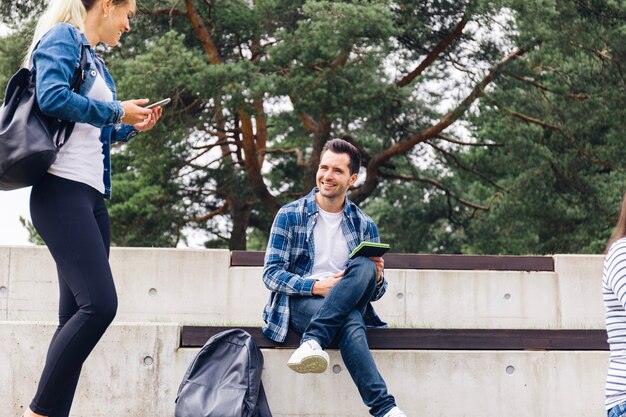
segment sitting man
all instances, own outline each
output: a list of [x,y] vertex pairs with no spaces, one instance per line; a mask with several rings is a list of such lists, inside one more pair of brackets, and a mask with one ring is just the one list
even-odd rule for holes
[[377,368],[367,343],[366,325],[384,326],[369,303],[384,295],[387,283],[383,275],[383,257],[349,259],[349,253],[363,241],[380,242],[377,228],[372,219],[345,196],[356,180],[360,166],[360,155],[355,146],[339,138],[328,142],[322,150],[319,167],[316,176],[316,187],[306,196],[282,207],[274,220],[265,257],[263,281],[272,294],[262,316],[267,324],[263,328],[264,335],[280,343],[285,340],[289,327],[303,334],[300,345],[286,364],[297,373],[322,373],[328,368],[329,356],[324,350],[334,340],[338,343],[343,360],[365,403],[374,417],[406,417],[396,404]]

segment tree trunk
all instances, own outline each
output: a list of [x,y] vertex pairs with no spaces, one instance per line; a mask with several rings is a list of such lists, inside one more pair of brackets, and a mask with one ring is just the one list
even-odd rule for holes
[[304,192],[307,193],[316,185],[316,175],[320,160],[320,154],[323,147],[330,138],[331,128],[331,122],[324,122],[319,124],[318,128],[314,135],[314,139],[312,145],[312,153],[305,170],[304,186],[305,188]]
[[232,229],[229,244],[229,250],[246,250],[247,244],[247,230],[250,220],[251,210],[252,206],[246,202],[234,201],[230,209],[230,214],[232,221]]

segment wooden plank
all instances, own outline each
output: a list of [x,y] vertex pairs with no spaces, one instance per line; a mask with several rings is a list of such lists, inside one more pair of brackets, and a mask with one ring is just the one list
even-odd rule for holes
[[[387,329],[368,329],[368,342],[371,349],[420,350],[547,350],[604,351],[608,350],[606,330],[549,330],[527,329],[424,329],[391,328]],[[213,326],[182,326],[180,347],[201,347],[212,336],[231,327]],[[300,335],[294,332],[289,332],[286,342],[281,345],[265,337],[259,327],[239,327],[249,332],[260,348],[293,348],[299,345]]]
[[256,267],[264,265],[264,256],[265,252],[257,251],[247,251],[235,250],[231,252],[231,266],[254,266]]
[[[516,271],[554,271],[554,259],[550,256],[501,256],[479,255],[442,255],[389,253],[385,255],[385,268],[390,269],[417,269],[422,270],[426,269],[443,270],[493,270]],[[264,266],[264,252],[256,251],[231,251],[231,266]]]

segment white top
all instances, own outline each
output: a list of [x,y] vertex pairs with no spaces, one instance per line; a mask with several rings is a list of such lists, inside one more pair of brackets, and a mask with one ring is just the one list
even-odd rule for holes
[[606,401],[606,410],[611,409],[616,405],[626,401],[626,238],[622,238],[612,244],[604,261],[603,280],[603,298],[606,309],[606,326],[610,351],[610,360],[605,389]]
[[[76,123],[67,143],[59,151],[55,161],[48,170],[50,174],[89,185],[104,194],[105,190],[103,180],[104,168],[103,161],[102,144],[100,140],[101,129],[85,123]],[[113,95],[98,71],[93,87],[88,92],[87,97],[102,101],[113,101]]]
[[342,271],[346,268],[349,258],[349,251],[347,241],[341,228],[341,224],[343,215],[343,211],[336,213],[327,212],[318,207],[319,213],[314,229],[314,263],[311,276],[308,278],[322,278],[338,272]]

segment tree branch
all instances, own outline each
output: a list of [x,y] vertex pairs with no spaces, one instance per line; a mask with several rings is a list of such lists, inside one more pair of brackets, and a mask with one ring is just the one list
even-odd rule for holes
[[307,114],[303,112],[299,112],[298,114],[300,119],[303,123],[304,125],[310,133],[314,133],[316,132],[318,128],[318,124],[317,123],[312,117]]
[[174,5],[172,8],[164,9],[150,9],[138,8],[138,14],[149,15],[165,15],[170,16],[174,15],[179,16],[187,16],[187,13],[178,9],[176,9]]
[[444,191],[445,194],[454,199],[460,203],[468,207],[479,210],[488,211],[491,209],[493,201],[493,197],[487,206],[481,205],[480,204],[471,202],[460,197],[453,192],[446,186],[440,182],[432,179],[416,176],[412,176],[396,174],[387,174],[381,172],[380,176],[386,178],[391,179],[395,179],[403,181],[414,181],[429,184],[440,190]]
[[420,143],[437,136],[444,130],[459,119],[476,99],[483,95],[486,87],[504,67],[513,59],[520,56],[524,53],[523,50],[518,48],[513,51],[496,64],[482,80],[477,84],[466,98],[455,108],[430,127],[420,132],[413,134],[408,140],[394,144],[373,157],[367,168],[367,178],[365,182],[356,193],[351,196],[353,201],[357,204],[361,202],[374,191],[378,182],[378,172],[383,162],[401,153],[405,153]]
[[[298,110],[298,115],[300,119],[305,127],[310,133],[315,134],[319,128],[319,124],[312,117],[306,113]],[[290,95],[289,98],[294,109],[296,109],[297,103],[297,99],[293,96]]]
[[260,153],[267,154],[283,154],[296,153],[296,162],[297,166],[305,167],[306,165],[303,152],[299,148],[293,147],[295,148],[283,149],[264,149],[260,150]]
[[[219,140],[214,143],[207,144],[205,145],[193,146],[189,147],[194,150],[210,150],[214,148],[215,147],[227,144],[236,145],[237,145],[237,143],[229,140],[227,139],[221,139],[223,140]],[[216,132],[212,134],[216,134]]]
[[513,74],[506,74],[520,81],[534,86],[544,91],[559,95],[565,95],[570,98],[580,101],[584,101],[588,99],[589,95],[585,93],[570,93],[564,94],[557,92],[542,84],[530,77],[525,77]]
[[438,139],[444,140],[444,141],[464,146],[490,147],[501,147],[502,145],[496,143],[476,142],[464,142],[462,141],[443,134],[440,134],[435,137]]
[[439,152],[452,159],[456,165],[462,169],[475,175],[481,178],[493,186],[501,190],[505,189],[499,185],[494,181],[476,169],[465,166],[457,157],[457,156],[447,151],[442,148],[437,146],[429,141],[425,141],[426,145],[427,144]]
[[531,124],[535,124],[544,128],[554,130],[560,134],[569,142],[571,146],[575,148],[582,157],[594,164],[602,166],[606,168],[624,170],[626,166],[620,165],[616,165],[607,161],[601,160],[590,155],[583,147],[579,145],[571,135],[564,131],[562,127],[543,121],[498,105],[501,110],[510,115]]
[[445,37],[441,40],[419,65],[412,71],[395,84],[399,87],[403,87],[409,84],[437,59],[442,52],[445,51],[452,42],[461,36],[462,32],[468,21],[464,16],[457,24],[455,28]]
[[228,202],[225,202],[222,206],[203,215],[190,218],[189,220],[194,222],[201,223],[205,222],[219,215],[222,215],[229,207],[229,206]]
[[461,103],[457,107],[440,119],[437,123],[421,132],[413,134],[407,141],[398,143],[388,148],[380,154],[373,158],[374,166],[379,165],[383,160],[387,160],[393,156],[407,151],[415,146],[419,143],[438,135],[458,119],[474,101],[484,94],[484,90],[489,83],[493,80],[498,72],[510,61],[523,53],[521,49],[516,49],[494,66],[491,70]]
[[185,15],[190,22],[209,59],[212,64],[220,64],[221,62],[217,48],[213,40],[207,27],[202,24],[200,17],[193,4],[193,0],[185,0],[187,11]]

